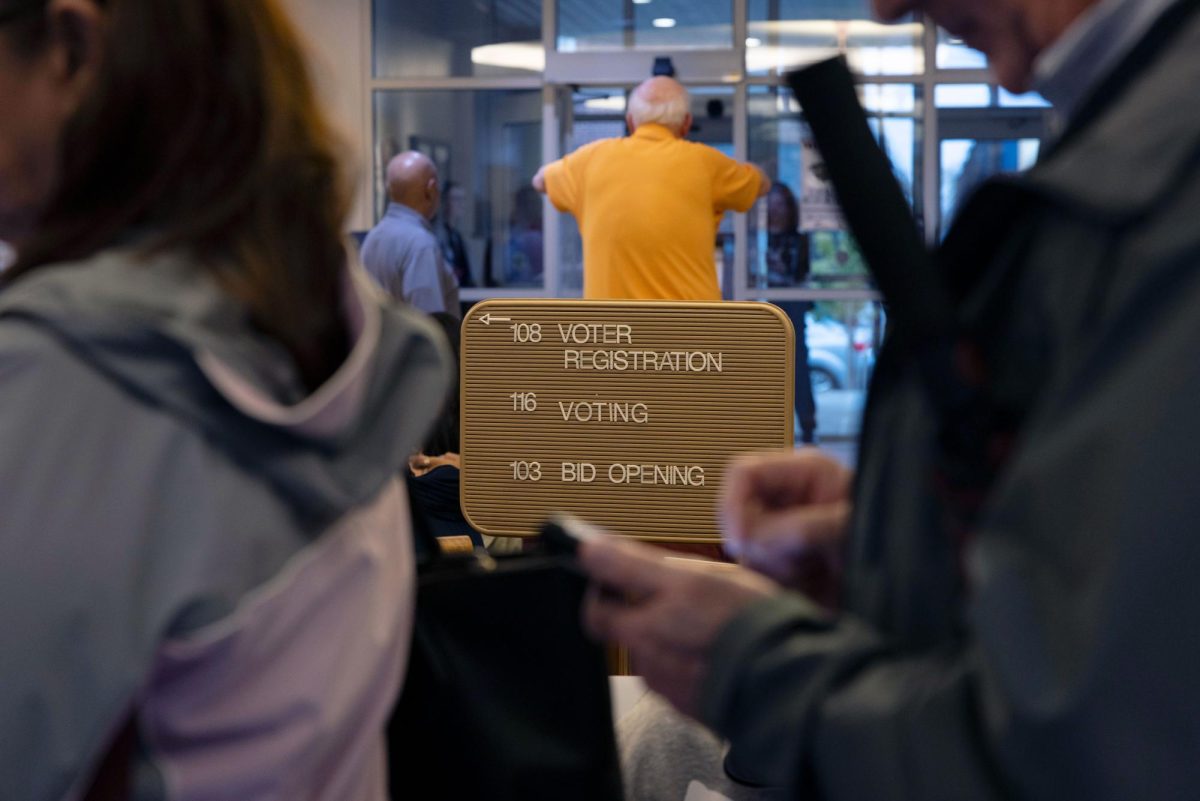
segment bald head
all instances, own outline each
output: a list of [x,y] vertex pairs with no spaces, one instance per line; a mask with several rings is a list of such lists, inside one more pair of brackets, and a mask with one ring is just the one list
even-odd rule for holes
[[691,127],[692,119],[689,109],[689,98],[687,90],[676,80],[663,76],[657,76],[642,83],[631,94],[628,105],[627,123],[631,131],[645,124],[655,123],[666,127],[678,136],[683,137]]
[[428,219],[432,219],[436,213],[440,198],[438,173],[436,167],[428,157],[416,151],[407,151],[396,156],[389,162],[386,174],[387,187],[389,196],[392,201],[413,209]]

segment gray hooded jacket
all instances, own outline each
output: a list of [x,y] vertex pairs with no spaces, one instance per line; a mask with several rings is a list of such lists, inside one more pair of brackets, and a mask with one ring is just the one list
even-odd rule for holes
[[407,505],[399,472],[439,409],[450,379],[444,341],[422,317],[383,305],[358,270],[347,270],[342,303],[354,348],[342,366],[316,393],[305,394],[286,353],[250,326],[245,314],[194,263],[176,254],[141,260],[117,250],[81,263],[45,267],[16,281],[0,297],[0,800],[55,801],[80,795],[116,731],[132,717],[138,736],[136,799],[383,799],[382,730],[406,663],[414,587]]

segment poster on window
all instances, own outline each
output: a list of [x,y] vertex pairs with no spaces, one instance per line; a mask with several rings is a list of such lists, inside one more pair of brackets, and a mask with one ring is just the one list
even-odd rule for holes
[[836,199],[823,158],[817,148],[810,131],[805,126],[801,139],[801,165],[802,169],[800,207],[800,231],[815,231],[845,230],[846,226]]

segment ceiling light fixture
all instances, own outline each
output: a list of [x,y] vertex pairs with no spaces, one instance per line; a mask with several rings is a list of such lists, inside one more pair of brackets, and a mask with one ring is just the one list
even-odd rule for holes
[[656,18],[652,20],[652,25],[657,28],[671,28],[675,27],[677,23],[674,18],[664,17],[662,18]]
[[477,65],[540,72],[545,70],[545,50],[541,42],[508,42],[474,47],[471,52],[471,62]]

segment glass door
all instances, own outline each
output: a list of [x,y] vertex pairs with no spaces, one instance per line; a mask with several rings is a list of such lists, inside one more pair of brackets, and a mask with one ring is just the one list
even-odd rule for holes
[[988,177],[1003,173],[1024,171],[1035,163],[1043,142],[1049,134],[1049,107],[1036,95],[1014,96],[994,86],[978,84],[946,84],[938,87],[936,93],[938,123],[940,220],[943,237],[965,198]]

